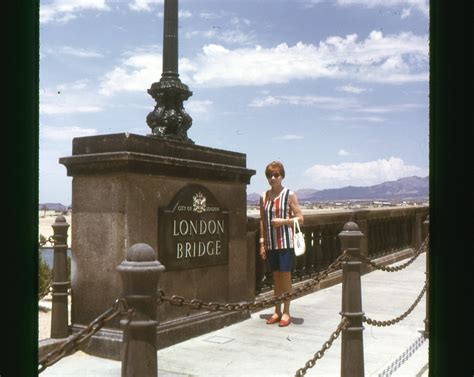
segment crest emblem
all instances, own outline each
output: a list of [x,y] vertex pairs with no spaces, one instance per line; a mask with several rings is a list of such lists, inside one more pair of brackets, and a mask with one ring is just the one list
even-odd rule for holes
[[201,193],[203,192],[198,192],[197,194],[193,196],[193,211],[199,213],[205,212],[206,208],[206,197]]

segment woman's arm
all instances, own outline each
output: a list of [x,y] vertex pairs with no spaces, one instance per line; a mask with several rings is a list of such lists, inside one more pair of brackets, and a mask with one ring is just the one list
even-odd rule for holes
[[291,191],[290,193],[289,202],[290,207],[293,214],[293,218],[297,218],[300,225],[304,223],[304,218],[300,207],[298,201],[297,197],[295,193]]
[[264,240],[264,225],[263,221],[265,214],[264,215],[263,203],[263,199],[264,198],[260,197],[260,227],[259,248],[259,252],[262,259],[263,260],[267,259],[266,258],[266,254]]

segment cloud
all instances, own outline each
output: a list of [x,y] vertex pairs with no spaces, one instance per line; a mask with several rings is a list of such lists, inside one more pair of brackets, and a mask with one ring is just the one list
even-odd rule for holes
[[[215,44],[210,44],[203,47],[201,53],[192,59],[184,58],[179,61],[181,79],[187,84],[196,87],[261,86],[271,84],[285,84],[292,80],[314,80],[322,78],[349,79],[364,82],[371,82],[395,84],[428,80],[428,38],[407,33],[385,36],[380,32],[373,30],[365,40],[359,41],[356,33],[345,37],[334,36],[320,42],[317,46],[300,42],[291,47],[284,43],[272,48],[264,48],[257,46],[253,48],[245,47],[231,49]],[[111,94],[119,91],[142,90],[161,77],[161,56],[137,52],[105,75],[102,80],[101,92]]]
[[49,22],[65,23],[77,17],[77,13],[88,10],[107,11],[110,9],[106,4],[105,0],[55,0],[51,3],[40,6],[40,23],[51,23]]
[[337,154],[340,156],[346,156],[350,155],[350,153],[343,149],[340,149]]
[[193,113],[195,114],[201,114],[208,113],[213,103],[212,101],[208,100],[198,101],[200,100],[189,100],[190,101],[183,104],[186,110],[192,117]]
[[209,19],[226,18],[226,20],[221,20],[220,22],[216,23],[206,30],[195,30],[186,32],[184,37],[189,38],[197,37],[209,39],[213,42],[218,42],[230,45],[239,45],[243,46],[255,44],[257,39],[254,31],[247,31],[246,29],[251,25],[251,21],[245,18],[239,17],[232,13],[223,12],[220,15],[208,13],[201,13],[198,15],[202,18]]
[[342,6],[355,6],[353,5],[363,6],[369,8],[398,8],[407,6],[409,8],[403,8],[401,12],[393,12],[394,16],[399,14],[402,19],[407,17],[411,15],[411,9],[415,9],[422,13],[424,16],[429,17],[429,4],[428,0],[361,0],[337,0],[337,5]]
[[100,105],[100,102],[95,95],[86,91],[88,83],[88,80],[79,80],[74,82],[57,85],[55,89],[41,89],[40,94],[40,99],[39,108],[40,114],[51,115],[79,113],[91,113],[103,111],[104,107]]
[[222,15],[216,13],[208,12],[200,12],[199,15],[200,18],[211,20],[212,19],[218,19],[222,17]]
[[366,89],[350,85],[345,85],[347,86],[342,86],[337,88],[337,90],[341,91],[355,94],[359,94],[368,90]]
[[71,55],[76,57],[85,58],[96,58],[103,57],[102,53],[90,50],[83,49],[66,46],[65,46],[56,51],[60,54],[67,55]]
[[299,140],[304,138],[304,137],[300,135],[291,134],[288,134],[284,135],[272,138],[275,140]]
[[129,4],[129,8],[134,11],[145,11],[149,12],[153,11],[156,5],[162,5],[164,2],[164,0],[134,0],[133,2]]
[[193,16],[191,12],[187,10],[179,10],[178,13],[178,18],[180,19],[191,18]]
[[197,30],[185,33],[185,38],[189,39],[195,37],[200,37],[210,39],[228,44],[249,45],[255,43],[256,37],[254,32],[244,32],[240,30],[226,30],[222,31],[220,28],[214,27],[210,30],[202,31]]
[[395,157],[391,157],[388,159],[382,159],[366,162],[357,162],[343,163],[335,165],[322,165],[316,164],[306,170],[304,174],[316,184],[318,189],[346,187],[350,185],[355,186],[368,186],[378,184],[387,181],[395,180],[404,177],[416,175],[423,176],[427,176],[427,170],[413,165],[407,165],[402,159]]
[[78,80],[73,82],[60,84],[56,86],[57,91],[74,91],[86,89],[88,86],[89,80],[85,79],[81,79],[83,80]]
[[339,122],[373,122],[377,123],[384,122],[385,118],[375,116],[357,117],[351,117],[336,115],[337,116],[332,116],[328,118],[329,120]]
[[379,106],[373,107],[375,106],[367,107],[362,107],[356,110],[356,111],[361,112],[379,114],[383,113],[398,112],[409,111],[425,107],[425,105],[421,104],[413,104],[407,103],[405,104],[400,104],[385,106]]
[[291,47],[284,43],[272,48],[259,47],[230,49],[214,44],[204,46],[201,53],[195,60],[195,66],[199,68],[189,74],[195,84],[210,87],[245,85],[260,85],[286,83],[292,80],[315,79],[323,78],[352,79],[364,82],[395,83],[428,81],[428,46],[426,37],[416,36],[410,33],[401,33],[397,35],[383,36],[381,32],[373,31],[364,41],[358,41],[356,34],[340,37],[336,36],[328,38],[317,46],[300,42]]
[[90,136],[98,134],[98,131],[95,129],[87,128],[72,126],[68,127],[66,126],[60,127],[56,127],[44,126],[40,128],[40,134],[41,138],[50,141],[71,141],[74,137]]
[[152,83],[160,80],[162,69],[162,55],[158,54],[138,52],[137,54],[125,59],[120,66],[105,74],[101,79],[99,93],[105,95],[111,95],[116,92],[127,91],[142,91],[150,87]]
[[307,8],[311,8],[321,3],[323,3],[324,0],[303,0],[303,5]]
[[248,105],[252,107],[265,107],[286,104],[300,106],[314,106],[332,109],[346,109],[355,106],[355,102],[352,99],[346,98],[316,96],[275,96],[269,95],[265,97],[255,99]]
[[64,47],[52,48],[46,48],[42,47],[42,59],[46,56],[53,55],[55,56],[60,55],[68,55],[81,58],[100,58],[104,56],[102,53],[90,50],[77,48],[68,46],[62,46]]
[[252,22],[248,19],[236,16],[233,16],[230,21],[230,23],[236,26],[244,25],[245,26],[249,26],[251,23]]
[[74,103],[66,104],[40,103],[40,113],[48,115],[66,114],[77,113],[90,113],[103,111],[104,109],[100,107],[96,106],[79,106],[72,104]]

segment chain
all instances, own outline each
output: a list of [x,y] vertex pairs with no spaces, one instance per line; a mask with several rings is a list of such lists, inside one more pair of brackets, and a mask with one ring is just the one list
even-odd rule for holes
[[49,243],[54,246],[55,240],[54,236],[50,236],[46,239],[38,241],[38,245],[39,247],[43,247],[48,243]]
[[365,262],[376,269],[381,270],[387,272],[394,272],[399,271],[405,268],[411,264],[417,259],[420,254],[427,250],[428,246],[428,236],[423,242],[419,249],[416,252],[412,258],[403,264],[394,267],[384,266],[376,263],[367,258],[367,257],[359,255],[353,257]]
[[405,318],[412,312],[423,296],[428,286],[429,285],[426,281],[422,290],[418,296],[415,301],[406,312],[399,316],[391,320],[383,321],[374,320],[367,317],[363,316],[362,320],[370,325],[372,325],[380,327],[390,326],[395,324],[399,322]]
[[426,339],[425,335],[421,335],[418,339],[416,339],[414,343],[409,346],[402,355],[401,355],[394,361],[384,370],[377,377],[389,377],[402,365],[410,358],[419,347],[423,344]]
[[291,292],[286,292],[278,296],[274,296],[270,298],[251,302],[228,303],[208,302],[198,299],[187,300],[183,297],[178,295],[166,296],[166,294],[163,290],[159,290],[158,303],[165,302],[172,305],[181,307],[186,306],[192,309],[198,310],[203,309],[215,312],[216,311],[245,311],[259,309],[263,309],[301,296],[307,291],[308,291],[331,273],[339,269],[343,260],[348,257],[345,250],[327,269],[318,274],[318,276],[296,288]]
[[347,328],[350,322],[345,316],[337,327],[335,331],[330,335],[329,340],[325,342],[320,350],[315,353],[313,357],[306,362],[304,367],[297,370],[294,376],[304,376],[307,370],[311,368],[315,365],[317,360],[322,358],[325,352],[331,347],[333,342],[337,339],[341,332]]
[[129,309],[125,299],[121,298],[116,300],[114,304],[107,310],[93,321],[85,328],[55,349],[39,360],[38,373],[40,373],[64,357],[78,351],[81,344],[92,336],[104,326],[109,321],[119,315],[127,314],[130,320],[134,313],[134,309]]

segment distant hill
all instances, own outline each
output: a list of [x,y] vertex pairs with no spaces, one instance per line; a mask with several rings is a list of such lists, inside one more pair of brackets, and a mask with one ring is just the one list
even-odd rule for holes
[[43,209],[60,212],[67,211],[68,207],[60,203],[40,203],[39,206],[39,210],[45,210]]
[[[412,176],[386,182],[376,185],[364,187],[348,186],[336,189],[329,189],[321,190],[307,189],[295,190],[300,202],[308,201],[309,202],[318,202],[348,200],[393,200],[416,199],[426,199],[429,195],[429,177],[422,177]],[[259,199],[259,194],[252,193],[248,195],[247,200],[249,203],[256,204]]]
[[257,203],[259,202],[260,194],[254,193],[252,193],[247,195],[247,202],[250,203]]

